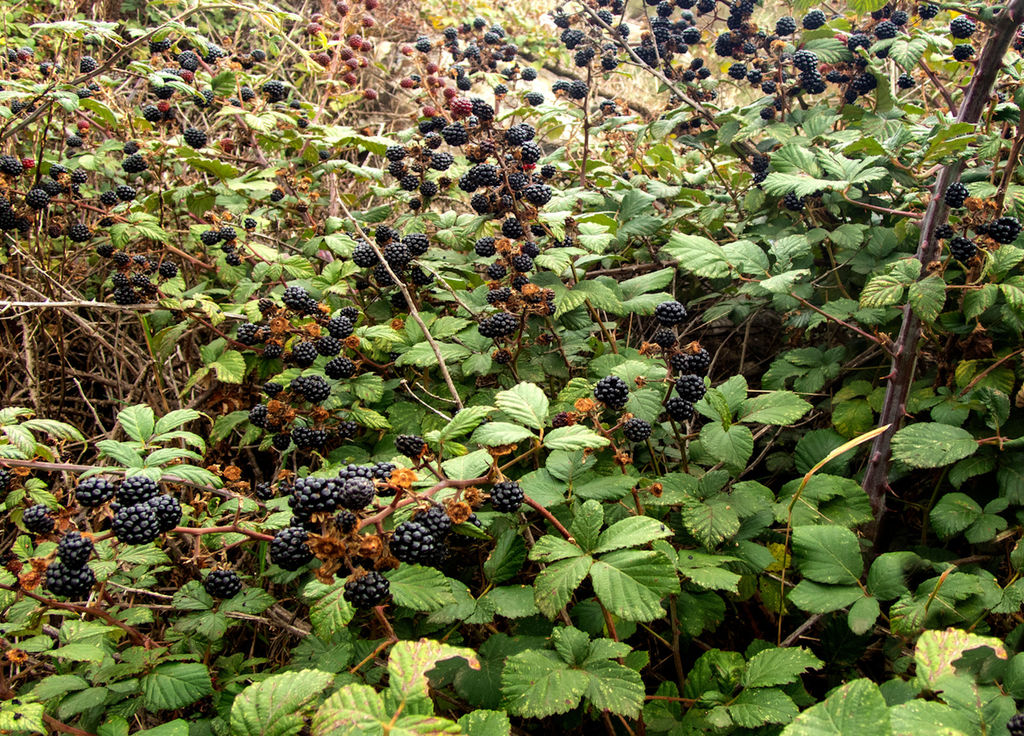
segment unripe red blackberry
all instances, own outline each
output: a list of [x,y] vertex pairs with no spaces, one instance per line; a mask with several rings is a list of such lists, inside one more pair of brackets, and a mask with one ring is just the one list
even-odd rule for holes
[[242,581],[235,570],[212,570],[203,581],[204,588],[211,597],[225,599],[231,598],[238,594],[242,588]]
[[344,597],[353,607],[361,609],[371,608],[380,604],[390,593],[389,581],[378,572],[372,571],[346,582],[344,588]]

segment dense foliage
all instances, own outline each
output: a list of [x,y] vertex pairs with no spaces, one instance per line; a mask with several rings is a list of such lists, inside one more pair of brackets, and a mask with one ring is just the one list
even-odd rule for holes
[[5,8],[0,105],[0,487],[5,524],[0,540],[0,732],[154,736],[591,734],[1024,735],[1024,579],[1024,346],[1022,55],[1024,0],[994,6],[850,0],[848,7],[760,5],[752,0],[599,0],[529,8],[344,0],[301,10],[235,2],[54,6],[42,1]]

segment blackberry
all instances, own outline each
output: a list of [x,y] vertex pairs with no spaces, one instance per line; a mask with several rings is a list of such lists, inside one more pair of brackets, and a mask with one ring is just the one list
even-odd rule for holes
[[176,277],[179,271],[177,264],[171,261],[165,261],[159,265],[158,270],[159,275],[164,278],[169,279]]
[[799,70],[807,72],[817,70],[818,62],[818,57],[813,52],[801,49],[794,53],[792,59],[793,65]]
[[513,270],[519,273],[526,273],[533,269],[533,261],[529,256],[523,255],[514,255],[509,259]]
[[822,10],[815,9],[805,15],[802,20],[803,28],[809,30],[815,30],[825,24],[827,19]]
[[512,239],[518,239],[523,237],[525,233],[522,224],[514,216],[503,221],[502,226],[502,234],[506,237]]
[[540,184],[533,184],[526,187],[523,193],[524,197],[533,205],[539,207],[547,204],[550,200],[552,196],[552,189],[546,185]]
[[784,16],[777,21],[775,31],[776,35],[783,36],[787,36],[793,34],[797,29],[797,25],[795,19],[789,16]]
[[567,92],[570,99],[581,100],[587,96],[589,89],[586,83],[581,80],[576,80],[571,83]]
[[677,343],[677,338],[673,331],[666,328],[662,328],[657,330],[651,338],[651,342],[665,349],[673,347]]
[[622,408],[627,402],[629,395],[629,388],[624,380],[616,376],[608,376],[598,381],[594,390],[594,395],[597,400],[602,402],[611,409],[617,410]]
[[931,19],[936,17],[940,11],[939,6],[930,4],[923,4],[918,7],[917,11],[919,16],[920,17],[925,20]]
[[342,346],[340,341],[336,338],[328,335],[320,338],[317,342],[317,349],[319,354],[325,356],[335,356],[340,353]]
[[253,323],[242,323],[237,329],[236,337],[237,341],[245,345],[250,346],[256,344],[259,340],[260,326]]
[[130,287],[121,287],[114,290],[113,295],[114,301],[116,304],[124,306],[137,304],[141,301],[139,296],[135,290]]
[[378,572],[372,571],[359,577],[349,580],[345,583],[343,596],[352,606],[358,609],[371,608],[380,604],[390,593],[389,581]]
[[308,402],[314,404],[320,404],[330,396],[331,386],[325,379],[318,375],[312,375],[308,376],[300,376],[292,380],[289,389],[294,394],[299,394],[305,397]]
[[69,226],[67,233],[68,237],[72,242],[79,243],[86,242],[92,238],[92,233],[86,224],[77,223]]
[[226,243],[230,243],[237,239],[237,232],[233,227],[225,226],[218,231],[220,239]]
[[148,169],[148,164],[141,153],[135,153],[124,158],[121,163],[122,169],[127,173],[131,174],[140,173]]
[[746,77],[747,71],[746,65],[741,63],[733,63],[729,68],[727,73],[732,78],[736,80],[742,80]]
[[680,303],[676,301],[667,301],[658,305],[655,310],[655,317],[658,322],[665,326],[673,326],[681,323],[685,321],[687,314],[685,307]]
[[944,195],[944,201],[947,206],[956,209],[963,207],[966,199],[969,197],[969,190],[962,182],[955,182],[949,185]]
[[513,513],[518,511],[524,501],[525,495],[519,483],[515,481],[503,481],[495,483],[490,492],[490,501],[494,511],[502,513]]
[[525,143],[534,139],[536,132],[534,127],[527,123],[519,123],[510,127],[505,134],[505,141],[513,146],[520,146]]
[[943,224],[936,227],[934,232],[936,239],[950,239],[955,235],[953,228],[947,224]]
[[314,557],[307,544],[308,532],[300,527],[288,527],[275,534],[270,546],[271,562],[288,571],[296,571],[311,561]]
[[112,524],[112,532],[119,542],[133,546],[147,544],[157,539],[160,533],[160,524],[157,509],[145,502],[127,506],[121,506],[116,510]]
[[501,312],[483,320],[479,323],[478,328],[481,335],[492,339],[496,339],[510,335],[514,333],[517,327],[517,321],[514,315],[505,312]]
[[399,435],[395,441],[396,448],[401,454],[413,459],[420,458],[426,449],[426,445],[422,437],[415,435]]
[[623,433],[627,440],[636,443],[644,442],[651,436],[652,430],[651,424],[644,420],[636,417],[632,417],[623,426]]
[[958,261],[965,263],[971,260],[977,252],[977,248],[974,242],[964,237],[954,237],[948,243],[951,255]]
[[199,57],[192,50],[187,50],[180,53],[177,58],[177,62],[182,69],[193,72],[197,70],[199,65]]
[[494,237],[484,237],[477,240],[474,246],[474,250],[477,255],[481,257],[489,257],[495,255],[496,251],[495,244],[496,242]]
[[452,521],[445,510],[444,507],[438,504],[432,504],[426,511],[422,511],[416,514],[414,519],[421,524],[438,540],[444,540],[448,535],[452,527]]
[[182,510],[179,501],[171,495],[163,494],[149,499],[146,503],[155,511],[157,519],[158,529],[159,533],[165,533],[170,531],[179,525],[182,517]]
[[233,570],[212,570],[203,581],[204,588],[211,597],[225,599],[231,598],[238,594],[242,588],[242,582],[237,573]]
[[698,401],[706,394],[706,388],[701,377],[693,374],[687,374],[679,377],[676,382],[676,391],[680,397],[691,403]]
[[447,171],[454,163],[454,158],[450,153],[444,152],[436,152],[431,155],[431,168],[438,171]]
[[308,517],[315,513],[324,512],[333,512],[337,509],[339,496],[341,489],[340,481],[334,478],[324,478],[306,477],[297,479],[294,484],[288,502],[289,506],[295,514]]
[[915,86],[915,82],[912,77],[908,74],[902,73],[899,77],[897,81],[897,86],[901,89],[911,89]]
[[125,202],[134,200],[136,196],[136,190],[132,187],[128,185],[119,185],[114,191],[119,200]]
[[401,145],[393,145],[386,148],[385,157],[390,161],[395,162],[400,161],[407,156],[407,149]]
[[326,375],[330,378],[334,380],[351,377],[355,373],[356,367],[354,363],[347,357],[342,356],[333,359],[327,363],[324,370]]
[[379,258],[368,243],[364,242],[357,245],[354,249],[352,255],[352,259],[355,264],[362,268],[371,268],[379,264]]
[[247,217],[244,221],[244,228],[247,230],[254,230],[257,226],[257,221],[253,218]]
[[172,45],[172,41],[166,38],[161,40],[154,40],[152,39],[148,42],[150,54],[159,54],[168,51]]
[[[103,192],[100,196],[100,203],[106,207],[112,207],[118,204],[119,200],[115,192],[111,190]],[[41,190],[33,190],[25,197],[26,204],[32,205],[29,200],[29,197],[35,192],[41,192],[42,194],[46,194],[46,203],[48,204],[50,196]],[[46,206],[44,203],[42,207],[33,207],[36,209],[41,209]]]
[[285,289],[282,295],[282,300],[285,305],[292,310],[301,314],[310,314],[317,310],[317,303],[304,288],[297,286],[292,286]]
[[11,487],[11,483],[12,479],[10,471],[5,468],[0,468],[0,493],[5,493],[9,491]]
[[321,447],[327,442],[327,434],[326,430],[320,429],[319,430],[306,427],[296,427],[292,432],[292,439],[299,448]]
[[468,134],[464,126],[459,121],[446,126],[441,131],[441,135],[447,144],[458,147],[464,145],[468,142]]
[[291,444],[291,438],[289,434],[280,433],[275,435],[272,440],[272,443],[275,448],[281,452],[283,452],[289,448]]
[[783,197],[783,205],[789,210],[798,212],[804,209],[804,197],[798,197],[795,192],[791,191]]
[[424,524],[415,519],[400,523],[395,529],[389,543],[389,548],[393,556],[401,562],[409,564],[425,564],[434,555],[438,542],[436,538]]
[[92,538],[83,535],[78,530],[74,529],[64,535],[57,547],[57,555],[61,562],[72,568],[80,567],[87,562],[92,554]]
[[1018,713],[1009,719],[1006,726],[1010,736],[1024,736],[1024,714]]
[[268,410],[266,406],[261,404],[256,404],[248,411],[248,420],[253,425],[264,429],[268,428]]
[[45,575],[45,588],[56,596],[77,600],[86,599],[96,580],[95,573],[86,565],[81,565],[76,567],[68,565],[62,561],[52,562],[47,568]]
[[407,247],[401,241],[392,241],[383,248],[383,252],[384,258],[394,271],[401,271],[412,260],[412,255]]
[[267,381],[261,388],[262,392],[273,398],[275,397],[285,389],[282,384],[277,382]]
[[96,248],[96,253],[100,256],[104,258],[110,258],[114,253],[114,247],[110,244],[102,244]]
[[37,535],[46,534],[54,530],[55,522],[48,509],[44,504],[37,504],[25,510],[23,514],[22,521],[27,530],[31,533]]
[[950,34],[957,39],[968,39],[977,31],[977,24],[970,18],[964,15],[960,15],[952,20],[949,27]]
[[358,517],[350,511],[343,510],[338,512],[335,516],[335,524],[342,533],[350,533],[356,530],[358,522]]
[[506,302],[511,298],[512,292],[508,287],[502,287],[502,288],[490,290],[486,296],[487,304],[500,304]]
[[884,20],[876,25],[874,31],[877,39],[882,40],[895,38],[898,33],[898,27],[889,20]]
[[358,433],[359,425],[353,421],[341,421],[335,428],[336,434],[343,439],[349,439],[353,437]]
[[430,244],[429,238],[425,235],[420,233],[410,233],[401,240],[403,244],[413,256],[422,256],[429,250]]
[[988,225],[988,236],[997,242],[1003,244],[1009,244],[1014,242],[1020,233],[1021,229],[1021,224],[1015,217],[1000,217]]
[[522,145],[521,150],[521,159],[523,164],[534,164],[539,161],[543,154],[539,146],[534,142],[527,142]]
[[373,275],[378,284],[382,286],[387,286],[393,284],[394,280],[391,276],[386,267],[382,264],[380,264],[373,270]]
[[533,107],[543,104],[544,100],[543,94],[538,92],[527,92],[524,96],[525,101]]
[[283,100],[285,96],[285,85],[281,82],[276,80],[272,80],[264,83],[262,87],[263,94],[267,96],[270,102],[278,102]]
[[970,44],[961,44],[954,47],[953,52],[953,57],[956,61],[961,62],[967,61],[975,55],[975,48]]
[[802,88],[810,94],[820,94],[826,91],[827,87],[824,81],[818,72],[815,70],[811,72],[804,72],[799,75]]
[[692,417],[694,409],[691,403],[680,397],[671,397],[665,404],[665,408],[667,413],[674,421],[681,422],[687,421]]
[[271,202],[279,202],[283,200],[286,196],[284,191],[279,187],[274,189],[271,193],[270,198]]
[[157,483],[147,476],[136,475],[127,477],[123,480],[117,490],[117,502],[123,506],[132,506],[149,500],[159,493],[159,488]]
[[376,488],[372,480],[364,477],[354,477],[343,480],[339,479],[340,485],[338,496],[338,504],[343,508],[353,511],[357,511],[366,507],[376,495]]
[[20,159],[15,156],[9,155],[4,155],[0,157],[0,174],[14,177],[19,176],[23,173],[24,167]]
[[194,149],[199,149],[207,145],[207,134],[203,131],[194,127],[188,127],[183,132],[183,140],[188,146]]

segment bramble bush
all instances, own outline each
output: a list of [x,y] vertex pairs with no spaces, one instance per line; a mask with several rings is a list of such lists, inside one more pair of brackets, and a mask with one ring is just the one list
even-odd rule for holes
[[1024,356],[1023,125],[1024,0],[998,4],[851,0],[846,6],[768,6],[749,0],[599,0],[535,7],[344,0],[290,10],[263,2],[22,4],[5,8],[0,105],[0,372],[0,481],[6,525],[0,540],[0,732],[91,736],[244,736],[593,734],[1024,735],[1024,579]]

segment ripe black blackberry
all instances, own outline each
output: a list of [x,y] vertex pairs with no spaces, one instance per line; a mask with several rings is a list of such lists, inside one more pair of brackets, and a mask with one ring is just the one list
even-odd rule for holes
[[22,521],[25,527],[30,533],[39,535],[51,532],[55,526],[55,521],[49,512],[48,508],[42,504],[37,504],[25,510],[23,514]]
[[789,16],[785,16],[776,21],[775,34],[781,36],[787,36],[792,34],[796,31],[797,27],[795,19]]
[[501,312],[483,320],[479,323],[478,328],[481,335],[492,339],[496,339],[510,335],[514,333],[518,325],[518,323],[515,316],[509,313]]
[[1024,736],[1024,714],[1018,713],[1009,719],[1006,726],[1010,736]]
[[882,40],[895,38],[898,33],[898,29],[896,25],[889,20],[884,20],[876,25],[874,31],[877,39]]
[[539,207],[545,205],[551,200],[552,194],[552,189],[546,185],[540,184],[531,184],[524,189],[523,195],[532,205]]
[[324,370],[326,375],[330,378],[334,380],[351,377],[355,373],[356,367],[354,363],[347,357],[342,356],[333,359],[327,363]]
[[141,475],[133,475],[125,478],[118,487],[116,494],[118,503],[123,506],[130,506],[147,501],[159,493],[158,484],[149,477]]
[[1000,217],[989,224],[987,235],[1000,244],[1009,244],[1014,242],[1017,238],[1021,231],[1021,225],[1017,218],[1011,217]]
[[[29,191],[25,196],[25,204],[35,210],[44,210],[49,204],[50,200],[50,196],[46,191],[36,188]],[[115,196],[115,202],[117,201]]]
[[958,236],[951,239],[948,243],[951,255],[958,261],[965,263],[971,260],[977,252],[977,248],[974,242],[967,238]]
[[694,409],[692,403],[680,397],[671,397],[665,404],[665,409],[668,414],[674,421],[681,422],[687,421],[692,417]]
[[285,96],[285,87],[283,83],[276,80],[271,80],[264,83],[262,87],[263,94],[267,96],[270,102],[278,102],[284,100]]
[[62,563],[67,567],[73,569],[82,567],[86,564],[94,548],[94,544],[91,538],[82,536],[80,532],[75,529],[65,534],[58,545],[58,555]]
[[482,237],[475,242],[474,250],[476,254],[481,257],[489,257],[495,255],[496,251],[495,244],[496,242],[494,237]]
[[142,303],[140,297],[136,291],[129,286],[117,288],[113,291],[113,297],[116,304],[124,306]]
[[403,244],[413,256],[422,256],[429,250],[430,244],[429,238],[425,234],[419,233],[410,233],[401,240]]
[[971,37],[977,29],[977,25],[972,19],[965,15],[959,15],[951,21],[949,29],[952,36],[957,39],[966,39]]
[[685,307],[680,303],[676,301],[667,301],[658,305],[655,310],[655,317],[658,322],[663,325],[669,327],[679,324],[685,321],[687,314]]
[[165,533],[170,531],[179,525],[182,517],[182,510],[179,502],[175,497],[165,494],[153,497],[146,502],[156,513],[158,528],[159,533]]
[[383,251],[384,258],[394,271],[398,272],[405,268],[412,259],[412,255],[408,248],[400,241],[395,240],[384,246]]
[[275,534],[270,546],[271,562],[288,571],[296,571],[308,563],[314,558],[307,544],[308,532],[300,527],[286,527]]
[[322,337],[317,340],[317,349],[319,354],[325,356],[335,356],[340,353],[342,346],[340,341],[332,336],[328,335]]
[[524,492],[518,482],[514,481],[503,481],[495,483],[490,492],[490,501],[494,511],[502,513],[513,513],[518,511],[524,500],[525,496]]
[[420,458],[426,449],[426,444],[422,437],[415,435],[399,435],[395,441],[396,448],[401,454],[413,459]]
[[616,376],[608,376],[598,381],[594,390],[594,395],[597,400],[602,402],[611,409],[617,410],[622,408],[627,402],[629,395],[629,388],[624,380]]
[[379,259],[369,243],[363,242],[357,245],[353,250],[352,259],[355,264],[362,268],[371,268],[379,264]]
[[9,491],[12,485],[12,477],[10,471],[5,468],[0,468],[0,493],[5,493]]
[[119,506],[116,510],[112,524],[112,532],[119,542],[133,546],[147,544],[157,539],[160,533],[160,524],[156,508],[145,502],[128,506]]
[[793,65],[799,70],[807,72],[816,71],[818,66],[818,58],[816,54],[810,51],[801,49],[794,53],[792,59]]
[[502,226],[502,234],[506,237],[512,239],[518,239],[523,237],[525,233],[522,224],[514,216],[503,221]]
[[446,126],[441,131],[441,135],[447,144],[456,147],[464,145],[468,142],[468,133],[460,121]]
[[203,581],[204,588],[211,597],[225,599],[231,598],[238,594],[242,588],[242,582],[237,573],[233,570],[212,570]]
[[939,5],[927,4],[923,4],[918,7],[917,13],[918,12],[919,17],[925,20],[931,19],[936,17],[940,11]]
[[286,288],[282,294],[282,302],[289,308],[301,314],[310,314],[316,311],[317,307],[316,301],[304,288],[297,286],[292,286]]
[[15,177],[20,175],[24,172],[24,167],[20,159],[12,155],[4,155],[0,157],[0,174]]
[[69,566],[62,561],[52,562],[47,568],[45,575],[45,587],[55,596],[77,600],[86,599],[96,580],[94,571],[86,565],[75,567]]
[[289,448],[291,444],[291,437],[289,434],[279,433],[272,438],[272,444],[277,451],[283,452]]
[[391,552],[399,561],[409,564],[425,564],[433,556],[439,541],[424,524],[415,519],[403,522],[396,527],[389,542],[389,548]]
[[634,416],[623,424],[623,433],[627,440],[635,443],[644,442],[651,436],[652,428],[651,424],[644,420]]
[[199,149],[206,146],[208,140],[206,132],[195,127],[189,127],[184,129],[183,134],[183,140],[188,146],[194,149]]
[[387,286],[393,284],[394,280],[383,263],[374,268],[373,273],[374,278],[380,286]]
[[307,376],[300,376],[293,379],[289,387],[290,391],[294,394],[300,394],[309,402],[313,404],[320,404],[330,396],[331,386],[325,379],[318,375],[311,375]]
[[506,302],[511,298],[512,292],[508,287],[503,287],[491,290],[487,293],[486,298],[488,304],[500,304]]
[[[104,191],[100,196],[100,203],[106,207],[112,207],[119,203],[119,199],[113,190]],[[33,193],[29,191],[29,195],[26,195],[26,204],[29,204],[29,196]],[[49,195],[47,195],[47,204],[49,200]],[[35,191],[43,191],[41,190],[32,190]],[[43,192],[41,193],[45,194],[47,193]]]
[[962,182],[955,182],[949,185],[944,195],[944,201],[947,206],[956,209],[963,207],[966,199],[969,197],[969,190]]
[[353,511],[358,511],[366,507],[376,495],[376,487],[372,480],[365,477],[358,476],[353,478],[339,479],[338,503],[340,507]]
[[82,243],[86,242],[92,238],[92,233],[88,226],[82,223],[75,223],[68,228],[67,233],[68,238],[73,242],[78,243]]
[[520,273],[526,273],[533,269],[533,261],[529,256],[520,254],[511,256],[509,259],[510,264],[515,272]]
[[953,52],[953,57],[956,61],[961,62],[967,61],[975,56],[975,48],[970,44],[961,44],[954,47]]
[[323,478],[307,477],[296,479],[287,503],[296,515],[308,517],[315,513],[326,512],[334,512],[338,507],[341,490],[341,482],[334,478]]
[[587,96],[589,89],[586,83],[581,80],[574,80],[569,86],[567,93],[570,99],[578,100],[582,100]]
[[268,410],[266,406],[262,404],[256,404],[249,409],[248,416],[249,422],[255,426],[266,429],[268,426]]
[[820,9],[812,10],[803,17],[802,22],[803,27],[808,30],[815,30],[825,24],[827,19],[824,13]]
[[451,530],[452,526],[452,520],[448,515],[444,507],[439,504],[432,504],[427,510],[418,512],[413,519],[423,525],[437,540],[442,541],[447,537]]
[[687,401],[693,403],[701,399],[706,394],[706,388],[701,377],[693,374],[687,374],[679,377],[676,382],[676,390],[679,396]]
[[256,344],[259,340],[260,329],[259,325],[252,323],[244,323],[238,326],[236,337],[237,341],[245,345],[250,346]]
[[783,204],[788,210],[798,212],[804,210],[805,199],[802,197],[798,197],[795,192],[791,191],[783,197]]
[[390,592],[389,581],[378,572],[372,571],[350,580],[345,583],[343,596],[352,606],[358,609],[371,608],[378,605],[387,598]]
[[393,162],[400,161],[406,157],[408,152],[404,146],[400,145],[393,145],[386,148],[385,156],[388,160]]
[[323,446],[327,440],[327,432],[323,429],[314,429],[306,427],[296,427],[292,432],[292,441],[300,448],[318,448]]
[[131,174],[140,173],[146,171],[148,167],[148,163],[141,153],[134,153],[124,158],[121,163],[122,169],[127,173]]
[[662,328],[657,330],[651,338],[651,342],[665,349],[673,347],[677,343],[677,338],[675,334],[671,329],[666,328]]
[[909,74],[903,73],[899,76],[897,82],[897,86],[901,89],[907,90],[908,89],[912,89],[916,84],[913,78]]
[[947,224],[943,224],[936,227],[934,232],[936,239],[949,239],[953,237],[955,233],[952,227]]
[[538,162],[544,153],[535,142],[527,142],[522,145],[521,150],[521,159],[523,164],[534,164]]

